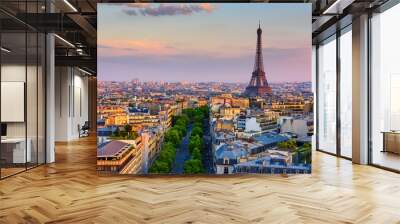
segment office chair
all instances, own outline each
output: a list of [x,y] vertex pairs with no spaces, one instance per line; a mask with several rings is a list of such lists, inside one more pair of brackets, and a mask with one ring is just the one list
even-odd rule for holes
[[79,138],[81,137],[85,137],[89,136],[89,130],[90,128],[89,121],[85,121],[84,125],[83,126],[79,128],[79,127],[78,125],[79,131]]

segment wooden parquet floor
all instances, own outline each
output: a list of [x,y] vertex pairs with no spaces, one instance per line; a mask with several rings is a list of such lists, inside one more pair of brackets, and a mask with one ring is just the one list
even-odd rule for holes
[[368,166],[351,165],[351,162],[318,152],[313,152],[313,175],[281,176],[194,177],[143,177],[121,176],[98,176],[95,170],[95,138],[86,139],[66,144],[57,144],[56,163],[40,167],[0,181],[0,223],[165,223],[328,223],[370,223],[375,224],[400,223],[400,175]]

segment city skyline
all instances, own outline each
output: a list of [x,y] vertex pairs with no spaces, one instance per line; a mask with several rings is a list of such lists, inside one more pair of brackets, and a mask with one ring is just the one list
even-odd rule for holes
[[[112,81],[125,81],[136,79],[141,81],[190,82],[208,82],[247,83],[251,74],[254,61],[256,30],[259,20],[264,31],[264,43],[263,50],[266,75],[270,83],[311,81],[311,38],[309,30],[311,25],[304,22],[308,20],[310,10],[308,4],[299,4],[297,10],[290,9],[284,4],[234,4],[141,4],[99,4],[99,39],[98,43],[99,73],[99,80]],[[239,13],[239,8],[244,15],[240,21],[235,20],[235,13]],[[119,26],[136,27],[131,30],[119,30]],[[111,15],[112,19],[105,20],[101,19]],[[288,15],[281,19],[282,14]],[[276,46],[285,46],[280,49]]]
[[[225,84],[223,83],[229,84],[248,85],[248,82],[239,82],[219,81],[186,81],[182,80],[178,81],[173,81],[153,80],[142,80],[138,78],[131,78],[133,79],[121,80],[115,80],[111,79],[107,80],[98,80],[101,82],[127,82],[138,81],[142,83],[172,83],[170,84],[177,83],[186,83],[190,84],[207,83],[216,83]],[[313,81],[309,81],[305,80],[303,81],[278,81],[268,83],[273,85],[277,84],[292,83],[310,83]]]

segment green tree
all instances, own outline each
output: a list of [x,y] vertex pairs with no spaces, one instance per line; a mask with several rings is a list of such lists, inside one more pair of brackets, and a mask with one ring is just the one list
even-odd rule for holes
[[154,173],[167,173],[171,171],[176,155],[176,147],[181,143],[182,139],[187,133],[187,126],[192,122],[193,127],[191,135],[189,139],[189,148],[191,156],[191,159],[185,162],[184,167],[185,173],[200,173],[204,172],[203,166],[201,160],[201,155],[203,144],[203,136],[204,132],[203,127],[204,120],[209,118],[209,109],[207,105],[199,108],[193,109],[191,108],[183,110],[181,115],[173,117],[173,127],[167,131],[164,137],[164,144],[158,157],[154,164],[150,167],[149,172]]
[[192,119],[194,115],[194,109],[191,108],[185,109],[181,112],[189,118]]
[[131,139],[135,139],[139,136],[137,132],[135,131],[131,131],[130,134]]
[[203,145],[202,138],[201,140],[200,136],[196,135],[192,135],[189,139],[189,150],[191,154],[194,148],[198,148],[201,149],[202,147],[202,143]]
[[161,150],[160,154],[158,158],[158,161],[160,161],[164,162],[168,164],[168,168],[171,169],[175,158],[175,153],[176,153],[174,149],[172,149],[164,147],[162,151]]
[[191,157],[193,159],[201,160],[201,153],[199,148],[195,148],[192,150]]
[[168,131],[167,132],[165,135],[165,140],[166,142],[170,142],[174,144],[176,146],[180,144],[181,138],[179,131],[175,129],[172,129]]
[[131,132],[132,130],[132,126],[128,124],[127,123],[124,127],[124,130],[127,132]]
[[312,157],[312,153],[311,144],[309,143],[305,143],[304,145],[299,148],[295,151],[295,155],[299,160],[300,163],[310,164],[311,162]]
[[204,128],[203,127],[203,123],[201,122],[194,122],[193,126],[196,127]]
[[185,126],[183,127],[187,126],[188,122],[187,120],[181,117],[177,119],[174,125],[175,126],[181,125],[179,126]]
[[158,159],[152,166],[149,171],[151,173],[166,173],[170,172],[170,170],[167,163],[162,161],[158,161]]
[[184,173],[187,174],[196,174],[203,173],[203,168],[201,160],[195,159],[190,159],[192,160],[187,160],[184,165]]
[[114,133],[112,133],[111,137],[114,138],[121,136],[120,135],[120,128],[118,127]]
[[175,159],[176,153],[176,149],[172,142],[165,142],[156,161],[154,163],[150,168],[149,171],[151,173],[167,173],[171,171],[173,163]]
[[173,130],[177,130],[179,133],[181,138],[186,135],[187,131],[186,126],[180,125],[176,124],[178,125],[176,125],[171,129]]
[[194,127],[193,127],[192,131],[191,136],[195,136],[198,135],[199,137],[203,137],[203,131],[201,127],[196,126]]
[[199,123],[203,122],[204,116],[203,112],[199,109],[196,109],[193,116],[193,121],[196,122],[201,122]]
[[189,123],[190,122],[190,118],[185,114],[183,114],[179,116],[174,116],[173,119],[173,125],[176,126],[174,125],[178,124],[182,125],[186,127]]
[[296,141],[292,139],[289,140],[284,142],[282,142],[278,143],[277,146],[280,149],[291,150],[295,150],[297,147]]

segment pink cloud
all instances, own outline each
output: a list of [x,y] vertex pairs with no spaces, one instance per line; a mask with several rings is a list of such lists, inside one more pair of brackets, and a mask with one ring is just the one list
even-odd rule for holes
[[241,48],[230,46],[229,47],[223,46],[208,48],[204,46],[188,46],[181,44],[175,46],[158,41],[143,40],[139,40],[109,39],[99,40],[98,45],[98,54],[105,57],[116,56],[162,56],[160,57],[169,56],[183,56],[187,55],[198,56],[206,56],[212,58],[233,58],[242,56],[249,53],[249,50],[244,50]]
[[[187,43],[168,43],[156,40],[138,39],[103,39],[98,41],[98,54],[104,57],[127,56],[153,56],[157,57],[180,56],[186,56],[216,58],[236,58],[250,55],[252,58],[255,53],[255,47],[251,45],[238,45],[234,46],[227,44],[221,44],[210,46],[206,44],[198,45],[191,45]],[[271,57],[287,58],[287,56],[295,54],[298,55],[304,55],[299,49],[293,48],[281,48],[265,47],[263,50],[264,57]]]
[[127,3],[126,6],[133,8],[148,8],[150,7],[150,3]]
[[200,8],[208,12],[212,12],[215,8],[214,6],[209,3],[201,3],[199,6]]
[[99,41],[98,46],[98,51],[99,55],[106,56],[118,56],[141,55],[162,55],[160,56],[175,55],[179,52],[173,47],[163,43],[155,41],[141,40],[118,40],[112,39],[114,40],[103,40]]
[[128,15],[137,16],[135,15],[152,16],[163,16],[186,15],[190,15],[196,13],[202,12],[206,12],[211,13],[215,8],[214,6],[208,3],[194,4],[167,4],[163,3],[159,4],[141,3],[128,3],[126,8],[122,10]]

